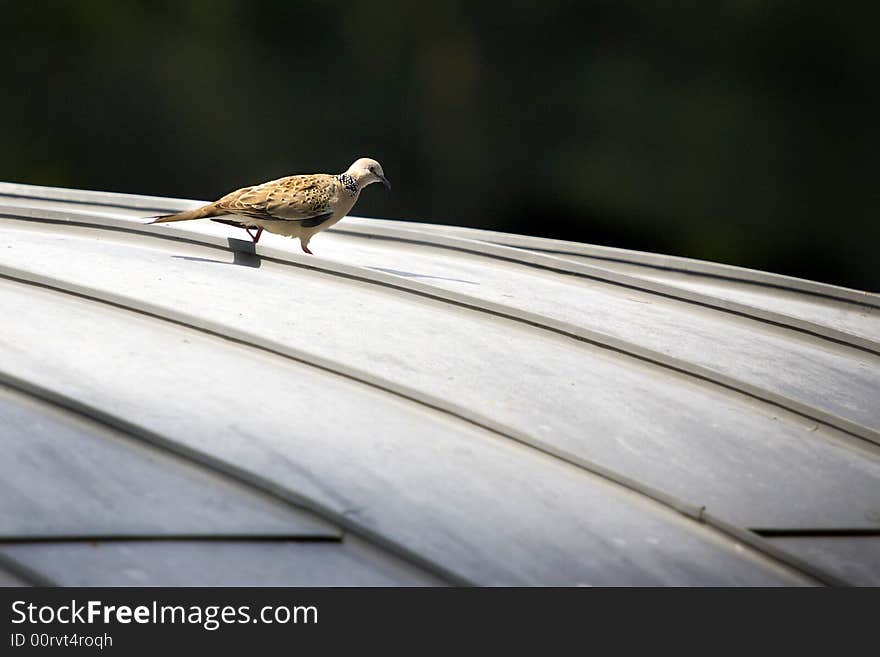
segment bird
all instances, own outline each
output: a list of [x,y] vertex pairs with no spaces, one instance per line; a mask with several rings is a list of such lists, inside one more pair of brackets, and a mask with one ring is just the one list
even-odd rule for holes
[[380,181],[389,191],[391,187],[380,164],[374,159],[364,157],[358,159],[342,174],[309,174],[288,176],[233,191],[214,202],[195,209],[151,218],[150,224],[206,219],[246,229],[255,245],[265,231],[299,239],[302,250],[307,254],[314,255],[308,245],[314,235],[334,225],[351,211],[364,187]]

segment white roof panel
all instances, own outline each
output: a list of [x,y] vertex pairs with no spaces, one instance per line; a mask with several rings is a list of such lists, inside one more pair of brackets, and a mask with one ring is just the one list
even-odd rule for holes
[[[298,506],[353,537],[307,549],[350,550],[354,540],[394,562],[397,574],[409,568],[441,582],[491,584],[762,584],[842,581],[842,570],[813,551],[792,550],[751,530],[872,533],[880,529],[880,344],[873,296],[737,268],[462,229],[350,218],[312,242],[318,257],[303,256],[292,241],[265,234],[255,254],[236,229],[206,222],[144,227],[143,215],[197,204],[191,201],[0,185],[0,296],[9,318],[0,325],[0,381],[94,421],[124,429],[124,440],[161,446],[169,489],[189,490],[179,461],[186,458],[273,498],[273,504]],[[154,581],[208,582],[221,568],[207,563],[199,576],[160,567],[174,549],[186,565],[201,550],[199,541],[169,541],[155,547],[115,540],[96,556],[118,570],[133,555],[155,564]],[[78,564],[78,543],[18,541],[4,550],[8,558],[43,573],[57,548]],[[253,539],[213,548],[218,565],[251,550],[275,550],[256,540],[259,528],[229,518]],[[131,462],[131,449],[101,448],[117,442],[77,437],[93,447],[94,462]],[[109,505],[115,494],[110,481],[91,498],[72,487],[71,504]],[[45,450],[64,461],[48,430]],[[37,513],[46,527],[60,527],[49,512]],[[38,479],[27,505],[39,501]],[[186,493],[198,509],[199,491]]]
[[4,456],[0,472],[0,538],[7,540],[74,537],[103,538],[125,536],[269,536],[341,539],[340,529],[310,513],[283,504],[189,462],[137,442],[114,430],[0,385],[0,450]]

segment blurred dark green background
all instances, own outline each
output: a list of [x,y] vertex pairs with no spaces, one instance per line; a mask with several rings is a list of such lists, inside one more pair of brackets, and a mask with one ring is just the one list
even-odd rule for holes
[[878,201],[878,85],[880,29],[874,4],[778,1],[630,2],[322,2],[128,2],[124,1],[3,2],[0,180],[211,200],[236,187],[292,173],[343,170],[358,155],[379,158],[394,186],[392,194],[373,187],[359,201],[355,214],[475,226],[716,260],[865,289],[880,289]]

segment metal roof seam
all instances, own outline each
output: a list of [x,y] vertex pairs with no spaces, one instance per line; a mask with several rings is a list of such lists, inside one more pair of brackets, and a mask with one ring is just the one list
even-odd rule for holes
[[[331,229],[334,233],[376,239],[380,239],[425,245],[488,257],[573,276],[586,278],[715,310],[732,314],[854,348],[880,356],[880,342],[862,336],[783,313],[759,308],[746,304],[680,288],[675,286],[557,257],[537,254],[529,250],[486,242],[452,237],[437,236],[405,228],[365,227],[356,226],[342,227],[336,226]],[[139,232],[136,227],[147,225],[104,217],[94,221],[69,220],[59,211],[0,207],[0,216],[16,219],[40,220],[44,218],[51,221],[53,213],[59,223],[125,230],[129,226],[133,231],[156,236],[152,227]],[[186,232],[182,228],[176,227],[174,232]],[[80,216],[91,216],[85,213]]]
[[850,587],[850,583],[825,570],[814,565],[789,552],[782,549],[761,535],[756,533],[752,530],[729,523],[711,513],[706,512],[704,506],[700,517],[704,523],[726,534],[743,542],[768,556],[788,565],[796,570],[810,575],[823,584],[836,587]]
[[188,202],[184,199],[170,199],[159,197],[140,196],[109,192],[94,192],[87,190],[70,190],[63,188],[59,188],[22,185],[11,183],[0,183],[0,196],[6,196],[12,198],[55,200],[73,204],[94,205],[135,209],[139,210],[163,212],[176,210],[180,208],[180,204]]
[[[784,291],[790,291],[835,301],[842,301],[862,306],[869,309],[880,308],[880,299],[878,293],[850,288],[846,288],[757,270],[746,269],[709,261],[690,260],[673,256],[662,256],[665,260],[653,262],[611,257],[606,255],[589,255],[557,250],[522,247],[514,247],[564,259],[568,256],[585,257],[602,261],[639,266],[656,270],[703,276],[708,278],[737,283],[744,283]],[[714,271],[709,268],[689,267],[685,264],[678,264],[678,260],[716,266],[720,268],[729,267],[735,271]],[[785,283],[789,280],[829,287],[837,294],[818,288],[813,290],[810,286],[796,287]],[[736,276],[737,271],[778,277],[783,280],[768,279],[763,281],[758,277]],[[843,293],[851,293],[851,296]]]
[[[422,230],[426,227],[447,232],[451,231],[492,238],[484,241],[541,251],[569,249],[572,254],[615,259],[622,261],[666,268],[673,262],[682,271],[715,275],[735,280],[764,284],[876,307],[880,307],[880,295],[864,291],[763,271],[686,257],[657,254],[599,245],[585,244],[549,238],[502,233],[466,227],[400,220],[374,219],[350,215],[349,220],[382,223],[398,222],[409,226],[408,230]],[[0,195],[27,198],[52,200],[151,211],[179,211],[182,206],[192,206],[205,203],[197,200],[111,192],[48,187],[16,183],[0,182]],[[333,227],[331,231],[339,231],[345,228]],[[617,257],[608,258],[609,253]]]
[[[880,355],[880,343],[864,337],[774,311],[769,311],[745,304],[691,291],[590,265],[586,265],[551,256],[542,256],[523,249],[454,238],[438,238],[428,235],[424,239],[401,236],[394,234],[408,229],[364,229],[336,226],[334,233],[428,245],[485,256],[569,275],[587,278],[729,313],[832,341]],[[446,243],[446,239],[455,239],[455,243]]]
[[316,517],[313,513],[285,503],[205,467],[146,444],[119,431],[0,383],[0,441],[7,470],[0,478],[0,485],[9,495],[0,494],[0,541],[42,536],[48,539],[81,534],[110,534],[124,536],[147,534],[170,536],[180,534],[207,536],[233,533],[239,535],[263,534],[290,537],[341,540],[341,528]]
[[[533,326],[601,347],[672,370],[779,407],[825,425],[830,426],[874,445],[880,445],[880,431],[871,428],[767,389],[694,363],[643,347],[627,340],[501,304],[487,301],[427,284],[403,279],[392,275],[328,261],[319,262],[272,248],[261,248],[261,257],[280,264],[304,268],[395,289]],[[188,235],[169,235],[170,231],[163,231],[117,221],[108,227],[101,224],[84,223],[88,227],[126,231],[158,238],[196,243],[204,246],[228,250],[221,239],[202,236],[196,240]],[[0,266],[0,271],[13,271],[12,277],[27,276],[23,271]],[[184,229],[173,233],[187,233]],[[65,284],[57,281],[63,289]],[[61,223],[79,223],[65,221]]]
[[549,238],[497,232],[461,226],[353,217],[348,217],[368,221],[405,224],[408,228],[429,233],[436,231],[459,237],[557,255],[573,255],[702,275],[790,290],[880,308],[880,294],[769,272],[709,261],[679,256],[658,254],[606,246],[566,241]]
[[[295,351],[284,345],[266,346],[272,342],[253,337],[245,339],[208,327],[214,322],[184,321],[185,314],[174,311],[148,310],[137,307],[150,305],[137,303],[132,306],[126,305],[115,295],[101,293],[70,290],[61,281],[55,284],[11,277],[0,267],[0,276],[44,287],[175,323],[298,361],[360,382],[453,416],[514,441],[545,455],[558,459],[663,505],[701,524],[707,524],[723,534],[727,534],[763,553],[779,563],[786,565],[823,583],[838,583],[835,577],[797,559],[791,561],[786,557],[791,556],[745,530],[715,519],[705,512],[705,507],[690,503],[600,465],[556,448],[526,434],[479,415],[472,411],[380,378],[306,354],[291,355]],[[342,525],[334,511],[328,511],[335,516],[327,518]],[[0,369],[0,382],[4,382],[9,376]],[[186,447],[186,453],[201,454]],[[207,455],[212,462],[225,463]],[[161,440],[176,444],[163,436]],[[308,509],[319,513],[311,504]],[[102,411],[92,410],[103,415]]]
[[0,546],[0,566],[20,579],[28,583],[32,586],[41,587],[56,587],[60,585],[43,574],[23,564],[2,552],[2,546]]
[[277,485],[247,470],[202,451],[191,448],[160,434],[79,400],[21,379],[0,369],[0,383],[17,390],[121,432],[132,438],[146,443],[182,458],[295,507],[307,510],[349,531],[361,539],[398,558],[428,572],[452,584],[463,585],[473,585],[470,581],[357,523],[352,521],[349,517],[295,491]]

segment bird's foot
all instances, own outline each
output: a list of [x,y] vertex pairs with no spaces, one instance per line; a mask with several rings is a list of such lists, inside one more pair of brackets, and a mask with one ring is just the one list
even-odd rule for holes
[[312,251],[310,250],[306,244],[302,244],[301,242],[301,247],[304,252],[310,255],[314,255]]
[[251,231],[250,227],[245,229],[248,233],[252,240],[255,245],[259,240],[263,231],[263,227],[259,227],[254,235]]

